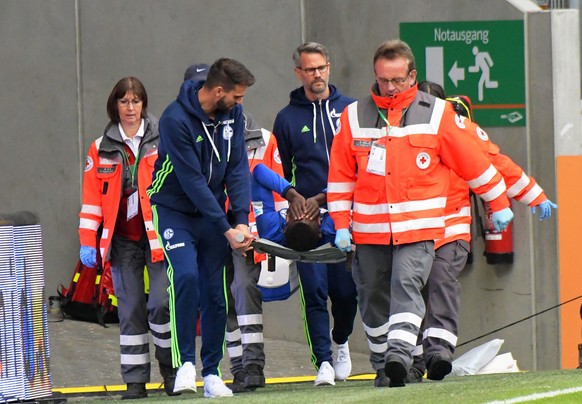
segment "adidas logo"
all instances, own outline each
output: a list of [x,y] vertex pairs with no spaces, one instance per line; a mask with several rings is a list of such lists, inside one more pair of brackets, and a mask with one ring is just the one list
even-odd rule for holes
[[310,130],[310,129],[307,125],[303,125],[305,126],[301,129],[301,133],[309,132]]
[[203,135],[198,135],[198,137],[196,139],[196,143],[203,141],[205,139],[201,136]]

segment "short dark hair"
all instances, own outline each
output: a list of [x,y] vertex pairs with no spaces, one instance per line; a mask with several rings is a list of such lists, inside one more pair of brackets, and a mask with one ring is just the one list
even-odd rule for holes
[[464,95],[453,95],[446,98],[446,100],[452,103],[454,109],[457,114],[468,118],[469,120],[473,121],[472,106],[471,101],[469,97]]
[[418,84],[418,90],[432,95],[436,97],[444,100],[446,97],[445,92],[442,86],[438,84],[431,81],[423,81]]
[[233,59],[225,58],[220,58],[213,63],[209,69],[205,84],[206,88],[211,89],[220,86],[226,91],[232,91],[236,85],[244,85],[250,87],[255,83],[255,77],[243,64]]
[[324,57],[328,64],[329,60],[328,52],[325,46],[319,43],[315,42],[306,42],[297,47],[293,54],[293,60],[296,68],[301,68],[300,60],[301,54],[306,53],[315,53],[319,54]]
[[142,105],[141,118],[147,118],[147,113],[148,99],[145,87],[141,81],[135,77],[131,76],[127,76],[119,80],[113,88],[108,98],[107,105],[107,114],[110,120],[115,123],[120,123],[117,101],[125,96],[125,94],[129,91],[133,92],[135,96],[142,101]]
[[288,247],[296,251],[308,251],[317,247],[321,239],[321,232],[318,221],[314,220],[305,219],[298,221],[290,221],[285,228],[284,233]]
[[412,51],[409,45],[405,42],[398,39],[394,40],[389,40],[382,43],[377,49],[375,53],[373,62],[375,66],[375,64],[378,59],[382,58],[390,60],[396,59],[400,57],[407,59],[408,63],[408,70],[411,71],[416,69],[415,63],[415,59]]

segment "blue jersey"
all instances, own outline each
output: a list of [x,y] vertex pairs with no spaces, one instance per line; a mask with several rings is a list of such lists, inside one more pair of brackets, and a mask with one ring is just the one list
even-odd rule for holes
[[[275,209],[275,204],[273,196],[273,191],[282,196],[293,186],[287,180],[281,177],[263,164],[258,164],[254,169],[252,175],[252,184],[251,188],[252,204],[256,220],[257,228],[260,237],[285,246],[286,242],[283,232],[286,224],[286,209],[278,213]],[[335,229],[333,221],[329,213],[325,212],[322,215],[321,227],[322,233],[322,243],[332,242],[335,237]]]

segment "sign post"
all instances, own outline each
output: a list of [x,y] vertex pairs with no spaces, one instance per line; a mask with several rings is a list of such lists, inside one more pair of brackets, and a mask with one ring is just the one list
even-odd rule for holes
[[432,22],[424,23],[400,23],[400,38],[411,46],[415,56],[419,81],[426,80],[432,81],[443,86],[447,95],[465,95],[470,97],[476,122],[485,127],[504,126],[525,126],[525,75],[524,30],[522,19],[502,21]]

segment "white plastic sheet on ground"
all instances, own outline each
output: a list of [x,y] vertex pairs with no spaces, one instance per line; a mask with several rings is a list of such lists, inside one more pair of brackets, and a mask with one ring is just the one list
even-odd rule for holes
[[482,374],[519,372],[519,369],[516,362],[510,353],[506,353],[498,355],[499,350],[504,342],[502,339],[495,339],[470,350],[453,361],[451,375],[458,376]]

